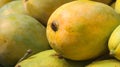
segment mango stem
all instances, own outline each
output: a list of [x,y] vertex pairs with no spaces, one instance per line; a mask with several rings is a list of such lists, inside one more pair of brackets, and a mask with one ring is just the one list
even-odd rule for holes
[[30,49],[29,48],[22,58],[20,58],[20,60],[16,63],[18,63],[25,59],[28,55],[32,53],[32,50]]

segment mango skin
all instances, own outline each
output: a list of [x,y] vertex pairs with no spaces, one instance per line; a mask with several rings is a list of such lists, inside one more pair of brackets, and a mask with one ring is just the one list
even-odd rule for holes
[[115,5],[115,10],[119,15],[120,13],[120,0],[116,0]]
[[0,8],[7,4],[8,3],[14,0],[0,0]]
[[120,24],[119,27],[118,25],[112,33],[109,39],[108,45],[110,53],[110,55],[111,55],[118,59],[119,61],[120,59]]
[[45,50],[50,49],[50,47],[47,39],[45,34],[46,32],[45,27],[36,20],[33,18],[27,15],[15,14],[11,14],[9,15],[0,17],[0,64],[4,66],[5,67],[13,67],[12,65],[16,64],[21,57],[25,54],[28,49],[31,49],[32,51],[32,52],[29,56],[41,51]]
[[120,61],[119,61],[115,59],[107,59],[105,60],[93,61],[93,62],[85,66],[86,67],[120,67]]
[[60,56],[57,52],[52,49],[50,50],[43,51],[31,56],[31,57],[28,58],[22,61],[15,66],[16,67],[20,67],[18,66],[25,67],[83,67],[88,64],[92,62],[91,60],[87,61],[74,61],[66,59],[62,57],[60,57]]
[[107,44],[109,37],[114,29],[120,24],[120,16],[109,6],[101,3],[90,1],[74,1],[69,3],[68,3],[60,7],[54,12],[53,13],[50,17],[48,21],[47,28],[47,37],[50,44],[52,48],[56,50],[59,53],[66,58],[74,60],[86,60],[95,58],[105,53],[106,52],[108,52],[108,44]]
[[20,14],[27,14],[24,7],[23,2],[20,0],[15,0],[17,1],[13,1],[6,4],[5,6],[1,7],[0,11],[0,15],[5,16],[3,15],[15,14],[15,13]]
[[23,0],[25,8],[26,8],[27,13],[31,16],[35,17],[37,20],[41,21],[41,22],[45,27],[47,24],[48,19],[50,16],[54,11],[55,10],[60,6],[68,2],[75,1],[73,0]]

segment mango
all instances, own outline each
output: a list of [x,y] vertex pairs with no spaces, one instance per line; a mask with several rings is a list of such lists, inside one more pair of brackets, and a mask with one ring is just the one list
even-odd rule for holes
[[46,32],[48,40],[50,44],[50,45],[53,49],[64,57],[73,60],[86,60],[95,58],[104,54],[107,52],[108,52],[108,40],[112,32],[120,23],[120,16],[115,12],[113,8],[109,6],[102,3],[91,1],[74,1],[67,3],[63,5],[53,12],[48,21],[47,28],[47,32]]
[[66,59],[58,54],[57,52],[52,49],[51,50],[47,50],[43,51],[31,56],[31,57],[28,58],[22,61],[15,66],[16,67],[83,67],[91,62],[92,61],[74,61]]
[[13,67],[13,65],[17,63],[20,58],[25,54],[28,49],[31,49],[32,51],[32,53],[28,56],[32,56],[31,55],[44,50],[50,49],[50,47],[47,39],[45,34],[46,32],[46,30],[44,26],[39,22],[35,19],[27,15],[19,14],[11,14],[4,16],[0,16],[0,65],[4,66],[5,67]]

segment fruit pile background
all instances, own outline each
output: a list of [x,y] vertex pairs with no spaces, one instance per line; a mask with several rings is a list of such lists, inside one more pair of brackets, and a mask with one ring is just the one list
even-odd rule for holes
[[0,0],[0,67],[120,67],[120,44],[119,46],[120,38],[120,0]]

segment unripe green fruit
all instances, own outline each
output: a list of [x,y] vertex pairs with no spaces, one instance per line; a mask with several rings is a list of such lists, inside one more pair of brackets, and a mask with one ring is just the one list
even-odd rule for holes
[[29,16],[20,14],[11,14],[4,16],[0,16],[0,64],[6,67],[8,66],[9,67],[17,63],[20,58],[25,54],[28,49],[31,49],[33,51],[31,55],[44,50],[50,49],[48,41],[46,37],[45,27],[36,20],[33,18]]
[[22,61],[15,66],[16,67],[83,67],[87,64],[91,62],[90,60],[88,61],[74,61],[66,59],[58,54],[58,53],[53,50],[45,50],[47,51],[43,51],[32,56]]

